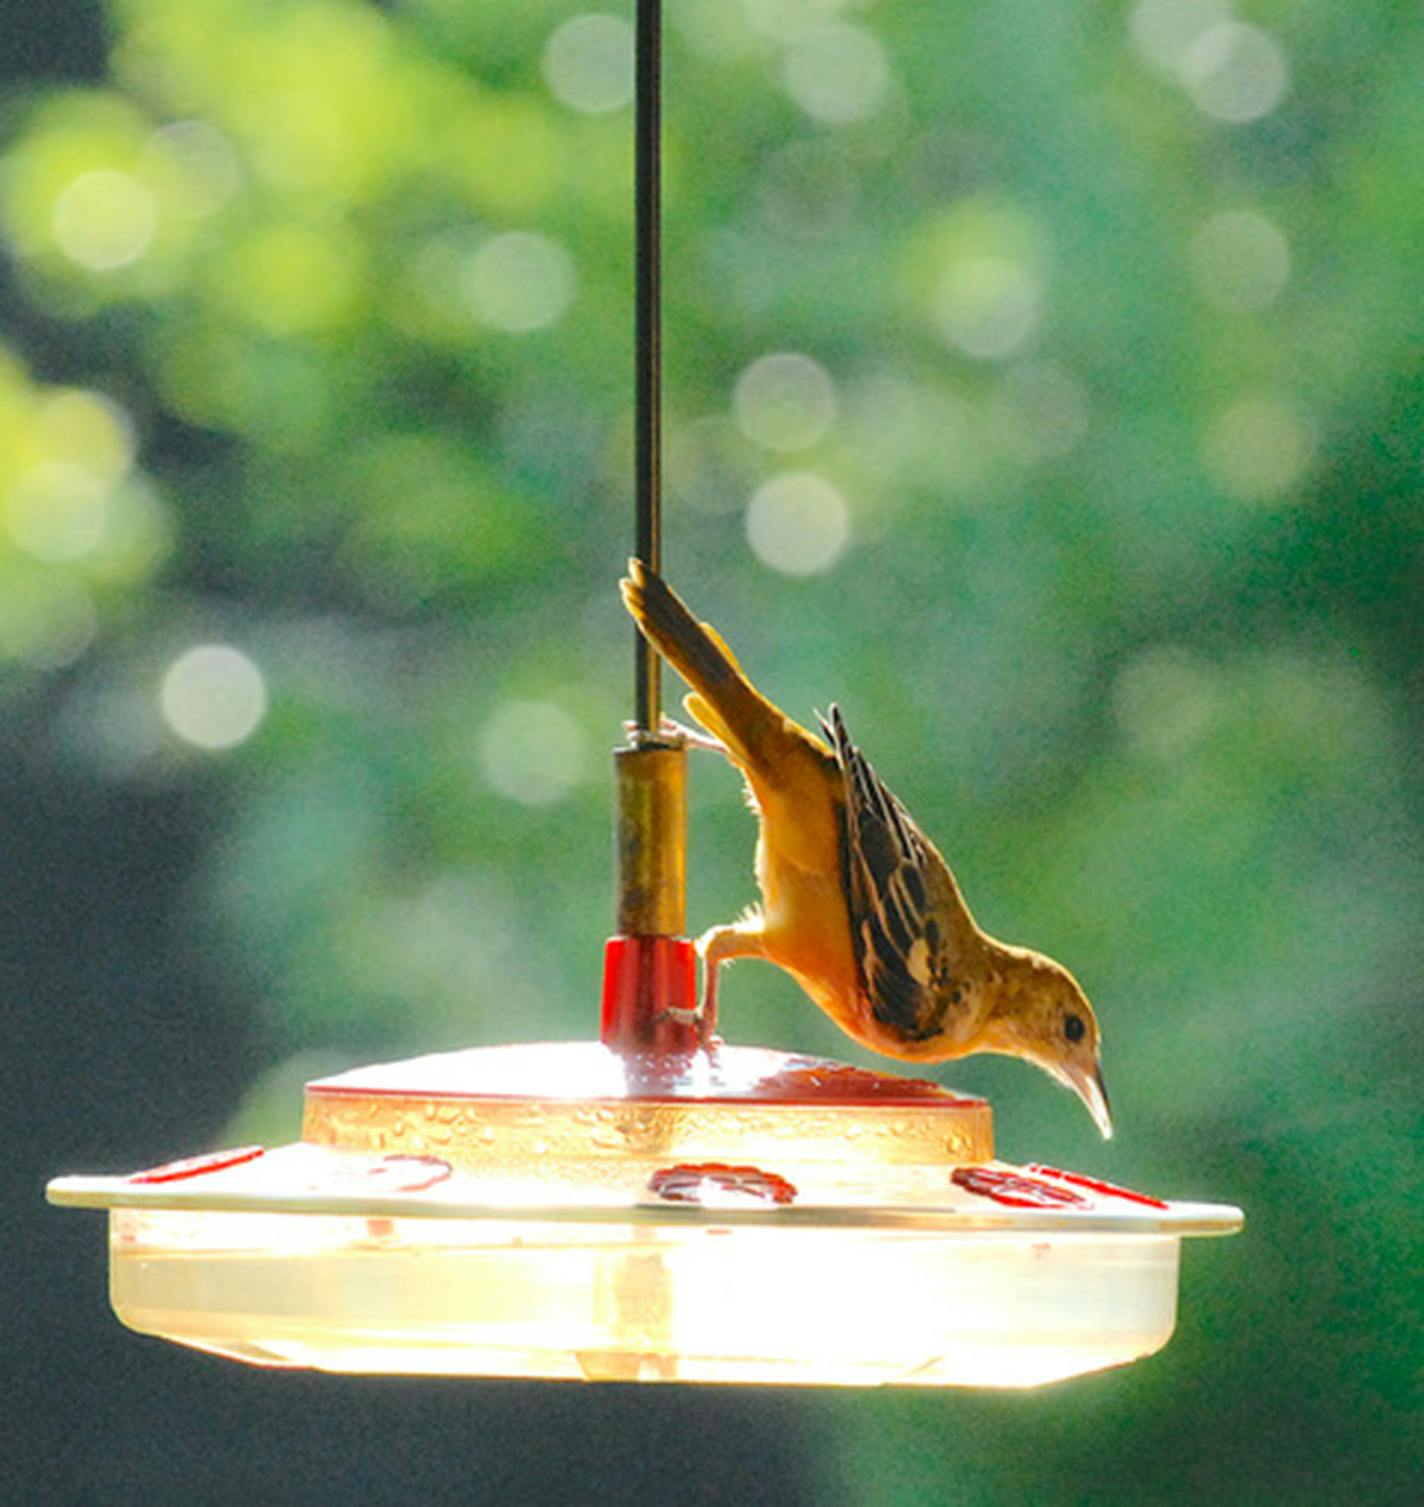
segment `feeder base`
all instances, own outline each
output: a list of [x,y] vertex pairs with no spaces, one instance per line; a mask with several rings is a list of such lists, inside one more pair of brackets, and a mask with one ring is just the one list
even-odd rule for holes
[[1175,1325],[1179,1241],[1175,1238],[1011,1235],[717,1228],[673,1230],[609,1224],[571,1230],[534,1222],[386,1221],[298,1216],[206,1215],[187,1250],[174,1223],[195,1220],[168,1211],[114,1210],[111,1292],[115,1312],[128,1327],[251,1364],[353,1372],[629,1381],[1027,1387],[1129,1362],[1162,1348]]

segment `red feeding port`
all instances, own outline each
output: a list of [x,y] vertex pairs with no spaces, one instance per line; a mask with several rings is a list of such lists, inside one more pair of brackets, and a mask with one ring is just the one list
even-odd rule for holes
[[454,1170],[450,1162],[441,1158],[425,1155],[390,1154],[377,1161],[363,1161],[347,1167],[339,1168],[308,1185],[317,1190],[372,1194],[421,1192],[450,1178]]
[[1161,1199],[1124,1188],[1106,1181],[1040,1164],[1030,1164],[1027,1169],[1031,1173],[1052,1178],[1095,1193],[1159,1209],[1166,1209],[1170,1206]]
[[986,1197],[1004,1206],[1018,1208],[1061,1208],[1067,1206],[1084,1206],[1088,1200],[1071,1191],[1034,1178],[986,1167],[957,1167],[952,1174],[952,1181],[969,1192]]
[[783,1176],[752,1166],[710,1162],[697,1164],[680,1164],[660,1169],[653,1173],[649,1181],[650,1190],[665,1200],[672,1202],[702,1203],[705,1189],[743,1195],[781,1205],[791,1204],[797,1196],[797,1188]]
[[693,1052],[703,1045],[700,1023],[696,1019],[696,959],[692,942],[675,936],[614,936],[606,943],[602,1002],[601,1039],[605,1046],[622,1051]]
[[157,1166],[131,1175],[126,1181],[136,1184],[161,1184],[179,1181],[219,1171],[254,1160],[264,1154],[263,1146],[249,1146],[178,1160]]

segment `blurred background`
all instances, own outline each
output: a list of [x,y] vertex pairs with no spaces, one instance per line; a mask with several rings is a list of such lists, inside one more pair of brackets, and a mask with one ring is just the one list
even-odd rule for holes
[[[840,701],[856,739],[950,857],[982,924],[1067,960],[1099,1008],[1119,1136],[1104,1146],[1076,1102],[1015,1062],[975,1059],[935,1075],[994,1098],[1002,1155],[1079,1166],[1134,1186],[1244,1205],[1246,1234],[1186,1249],[1179,1336],[1138,1367],[1023,1396],[552,1387],[263,1375],[125,1334],[106,1311],[102,1221],[42,1205],[48,1175],[126,1169],[224,1144],[296,1137],[302,1080],[345,1065],[471,1044],[593,1035],[610,898],[610,750],[631,704],[630,633],[613,588],[631,541],[630,8],[557,0],[32,0],[4,5],[0,183],[0,1014],[4,1029],[7,1473],[12,1501],[776,1501],[780,1503],[1414,1501],[1421,1469],[1419,1275],[1424,649],[1424,12],[1382,0],[989,4],[976,0],[666,0],[667,571],[793,715]],[[751,901],[753,827],[730,772],[709,758],[694,765],[690,908],[694,933]],[[748,963],[727,979],[723,1022],[734,1039],[867,1061],[776,971]]]

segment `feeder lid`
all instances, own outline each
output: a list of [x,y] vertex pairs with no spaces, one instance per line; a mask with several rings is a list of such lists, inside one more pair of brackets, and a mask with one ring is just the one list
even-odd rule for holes
[[307,1084],[302,1142],[273,1150],[251,1147],[187,1159],[124,1177],[64,1177],[49,1184],[51,1201],[79,1205],[485,1219],[507,1217],[511,1210],[559,1222],[607,1221],[612,1211],[636,1224],[715,1218],[718,1223],[889,1226],[944,1231],[1030,1228],[1216,1235],[1239,1227],[1240,1211],[1217,1205],[1169,1202],[1040,1164],[1018,1169],[994,1161],[990,1104],[923,1080],[878,1073],[819,1058],[720,1045],[708,1052],[625,1054],[591,1041],[478,1048],[364,1067]]
[[868,1165],[984,1161],[993,1155],[991,1109],[985,1100],[960,1096],[930,1082],[877,1073],[818,1058],[726,1045],[681,1053],[616,1051],[596,1042],[485,1047],[366,1067],[307,1085],[303,1137],[309,1143],[364,1151],[443,1156],[471,1172],[522,1160],[531,1176],[544,1181],[566,1162],[680,1156],[844,1163],[849,1155]]

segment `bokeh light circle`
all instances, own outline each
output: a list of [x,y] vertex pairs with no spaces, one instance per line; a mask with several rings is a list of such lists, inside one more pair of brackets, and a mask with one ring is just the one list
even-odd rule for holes
[[515,231],[489,237],[470,257],[465,270],[464,285],[472,310],[484,324],[513,333],[524,333],[548,327],[560,320],[575,294],[575,271],[573,259],[560,243],[538,232]]
[[75,661],[87,650],[97,633],[98,619],[92,599],[80,583],[67,574],[51,572],[14,583],[0,597],[0,661],[13,660],[40,671],[60,669]]
[[786,473],[770,480],[755,493],[748,506],[745,523],[749,545],[761,561],[781,573],[800,577],[828,571],[842,555],[850,542],[849,512],[841,493],[825,479],[809,472]]
[[748,24],[757,32],[780,41],[790,41],[832,19],[845,7],[845,0],[741,0],[741,8]]
[[561,25],[548,39],[542,57],[542,72],[549,90],[563,105],[587,114],[606,113],[626,106],[633,97],[634,34],[627,21],[621,17],[601,12],[575,16]]
[[1001,359],[1023,349],[1035,332],[1041,316],[1042,293],[1037,279],[1020,263],[1002,256],[956,258],[945,270],[934,298],[934,315],[945,338],[967,354],[982,359]]
[[1291,272],[1290,246],[1284,234],[1272,221],[1253,209],[1220,212],[1207,220],[1193,238],[1190,247],[1191,265],[1194,281],[1203,296],[1222,307],[1238,311],[1258,311],[1272,304],[1284,289]]
[[845,125],[871,117],[879,111],[888,93],[891,72],[884,48],[867,28],[835,21],[806,32],[789,45],[783,66],[782,83],[788,95],[807,115],[826,125]]
[[1309,468],[1315,453],[1314,428],[1293,402],[1274,392],[1249,393],[1223,409],[1207,428],[1203,441],[1203,457],[1216,482],[1228,493],[1248,502],[1280,500],[1296,487]]
[[585,738],[581,727],[561,706],[547,701],[514,699],[500,704],[485,723],[479,738],[479,759],[485,778],[498,793],[521,804],[535,806],[551,804],[566,798],[583,776],[585,764]]
[[1113,688],[1114,709],[1125,743],[1135,755],[1168,763],[1185,755],[1206,735],[1219,701],[1214,676],[1209,666],[1188,651],[1175,645],[1157,645],[1136,655],[1120,673]]
[[190,119],[167,124],[154,131],[145,146],[146,161],[164,178],[171,192],[164,199],[165,207],[186,218],[199,219],[220,210],[236,194],[242,180],[237,154],[229,138],[206,120]]
[[132,174],[111,169],[100,169],[80,174],[59,193],[53,206],[52,227],[55,243],[66,258],[86,270],[98,272],[114,271],[135,262],[149,248],[158,227],[158,207],[153,193]]
[[1174,76],[1179,75],[1194,46],[1207,31],[1230,18],[1230,10],[1226,0],[1137,0],[1128,17],[1129,36],[1135,49],[1150,64],[1162,72]]
[[136,444],[132,420],[126,410],[103,394],[80,389],[59,389],[40,403],[35,413],[36,434],[45,450],[55,459],[78,465],[107,480],[117,480],[129,471],[135,458]]
[[1288,90],[1289,74],[1285,53],[1267,32],[1250,24],[1228,21],[1209,28],[1195,43],[1183,63],[1183,79],[1194,102],[1205,115],[1227,124],[1244,124],[1261,118],[1276,108]]
[[205,644],[192,647],[173,661],[162,678],[159,699],[161,713],[169,728],[183,740],[205,751],[221,751],[242,743],[253,734],[265,716],[268,702],[265,678],[253,660],[239,650],[227,644]]
[[1007,369],[997,389],[997,407],[1009,450],[1026,460],[1052,460],[1068,454],[1080,443],[1088,429],[1090,404],[1083,382],[1054,362],[1032,362]]
[[62,461],[48,461],[27,470],[15,481],[5,502],[5,518],[11,539],[32,557],[52,564],[76,560],[92,551],[103,536],[108,502],[108,487],[86,467]]
[[737,379],[733,397],[733,409],[738,427],[747,438],[766,449],[787,451],[809,447],[824,436],[834,419],[836,408],[835,384],[823,366],[808,356],[790,351],[765,355],[748,365]]

